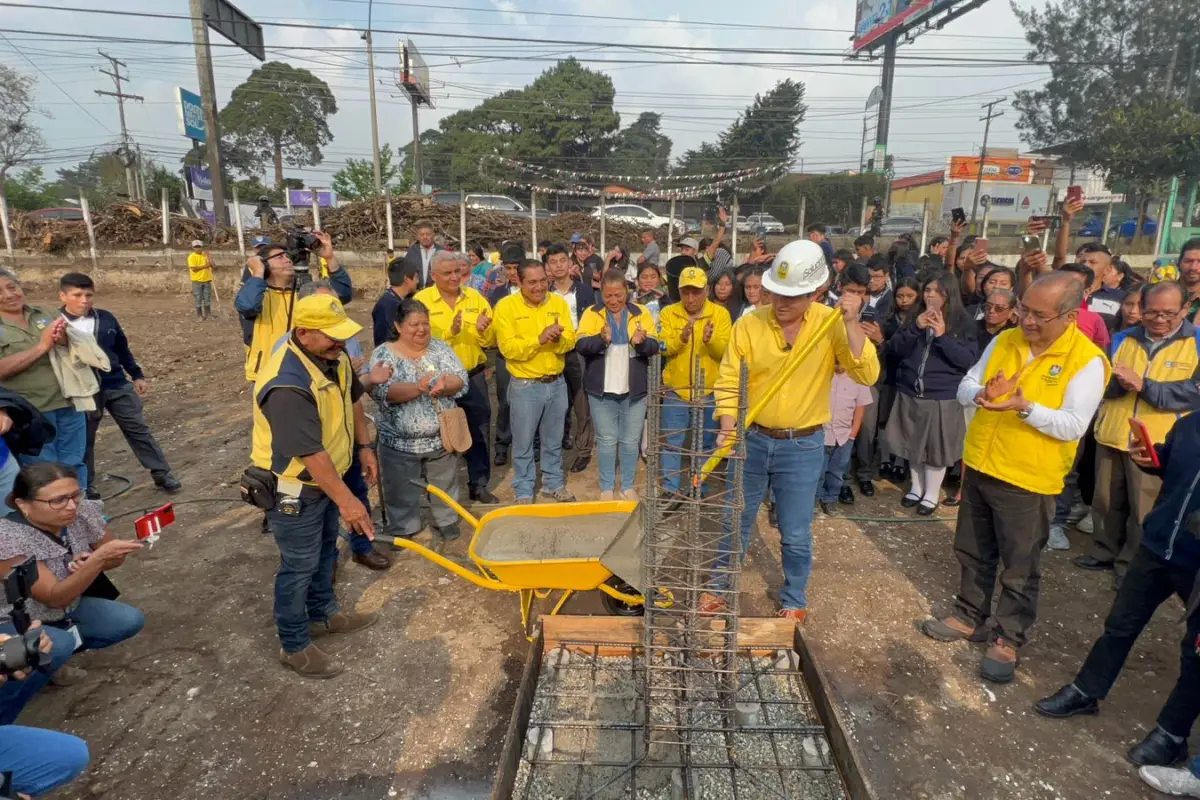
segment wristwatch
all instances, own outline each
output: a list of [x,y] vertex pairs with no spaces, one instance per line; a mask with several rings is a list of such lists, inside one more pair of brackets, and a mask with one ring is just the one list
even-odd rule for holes
[[1032,414],[1033,405],[1031,404],[1023,409],[1018,411],[1017,414],[1018,418],[1024,420],[1028,418]]

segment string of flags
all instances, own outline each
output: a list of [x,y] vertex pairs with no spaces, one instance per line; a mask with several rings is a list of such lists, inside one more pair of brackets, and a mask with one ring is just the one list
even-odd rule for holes
[[494,155],[493,160],[512,169],[534,173],[546,178],[562,181],[597,181],[623,184],[638,183],[659,186],[665,183],[675,183],[685,181],[700,181],[709,182],[740,178],[748,179],[772,174],[786,170],[789,164],[785,162],[768,165],[716,172],[681,175],[627,175],[580,171],[542,166]]
[[738,194],[748,194],[757,192],[781,180],[785,175],[786,171],[780,171],[765,182],[751,187],[743,187],[738,185],[752,177],[763,177],[759,175],[744,175],[699,185],[665,189],[610,191],[601,188],[576,185],[561,187],[547,187],[532,183],[498,179],[495,182],[508,188],[519,189],[527,192],[534,191],[541,195],[601,197],[620,199],[687,199],[712,196],[724,189],[729,189]]

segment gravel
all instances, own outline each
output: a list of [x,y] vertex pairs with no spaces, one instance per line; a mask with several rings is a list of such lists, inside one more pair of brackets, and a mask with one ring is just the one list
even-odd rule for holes
[[629,513],[617,512],[559,518],[503,517],[488,522],[480,532],[476,544],[476,552],[482,559],[492,561],[509,561],[599,558],[618,534],[629,517]]
[[[745,800],[843,800],[847,797],[823,731],[775,731],[820,725],[790,651],[780,651],[774,656],[740,660],[732,733],[692,730],[688,761],[694,765],[717,765],[713,768],[695,767],[685,772],[673,765],[681,762],[680,731],[667,729],[685,719],[686,709],[655,701],[651,711],[652,725],[649,747],[645,747],[642,658],[637,655],[635,679],[630,657],[595,657],[558,648],[545,653],[513,797],[531,800],[556,800],[560,798],[675,800],[686,798],[722,800],[736,796]],[[727,715],[720,709],[714,673],[701,670],[694,675],[693,729],[726,727]],[[599,728],[595,725],[629,724],[627,729]],[[605,761],[622,766],[596,765]],[[735,763],[737,770],[722,768]],[[806,769],[778,769],[799,766]]]

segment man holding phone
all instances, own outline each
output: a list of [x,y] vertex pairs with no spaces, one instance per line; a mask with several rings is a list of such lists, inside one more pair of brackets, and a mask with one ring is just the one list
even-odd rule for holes
[[1179,417],[1200,409],[1200,348],[1196,326],[1184,318],[1184,293],[1178,282],[1148,284],[1142,291],[1142,323],[1115,335],[1112,345],[1112,377],[1096,421],[1096,487],[1092,506],[1096,524],[1089,553],[1074,560],[1076,565],[1087,570],[1114,570],[1114,583],[1118,588],[1142,539],[1142,523],[1162,488],[1160,479],[1138,468],[1130,456],[1130,420],[1136,418],[1148,429],[1153,444],[1162,444]]

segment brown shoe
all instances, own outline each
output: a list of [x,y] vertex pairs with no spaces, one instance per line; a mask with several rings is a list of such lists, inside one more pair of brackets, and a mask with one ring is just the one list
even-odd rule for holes
[[351,559],[356,563],[376,571],[381,571],[389,569],[392,565],[392,561],[386,554],[373,550],[363,554],[354,554]]
[[997,683],[1008,683],[1013,679],[1019,660],[1017,649],[1012,643],[1002,638],[997,638],[989,648],[981,665],[981,676],[987,680]]
[[976,643],[987,641],[988,631],[987,626],[973,627],[968,623],[953,614],[943,619],[930,618],[921,623],[920,629],[926,636],[941,642],[950,642],[966,640]]
[[807,613],[807,609],[785,608],[778,613],[779,617],[788,619],[793,621],[797,624],[802,624],[806,621]]
[[305,649],[290,654],[281,649],[280,656],[281,663],[303,677],[327,679],[335,677],[344,671],[343,666],[334,660],[315,645],[310,643]]
[[310,634],[314,639],[330,634],[347,634],[370,627],[377,621],[378,615],[373,613],[367,614],[360,614],[353,612],[339,612],[321,622],[310,622]]

